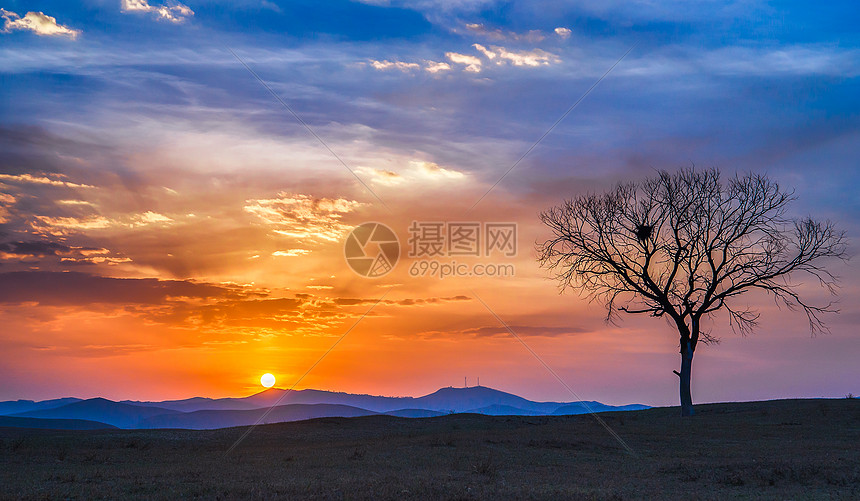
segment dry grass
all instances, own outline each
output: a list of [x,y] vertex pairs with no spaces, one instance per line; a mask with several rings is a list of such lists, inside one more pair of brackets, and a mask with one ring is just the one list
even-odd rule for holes
[[783,401],[699,406],[695,417],[681,420],[675,408],[604,414],[602,418],[626,440],[637,454],[629,455],[589,416],[555,417],[497,417],[458,415],[426,419],[407,419],[379,416],[346,419],[332,418],[259,427],[227,457],[224,453],[245,429],[241,428],[209,431],[166,430],[74,432],[42,430],[0,429],[0,497],[17,499],[170,498],[239,499],[599,499],[667,498],[672,499],[859,499],[860,490],[860,400]]

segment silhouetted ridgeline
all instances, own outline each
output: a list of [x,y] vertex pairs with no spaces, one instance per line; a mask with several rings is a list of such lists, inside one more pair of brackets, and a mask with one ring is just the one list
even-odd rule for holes
[[[488,415],[515,415],[530,416],[579,414],[591,411],[597,412],[644,409],[649,407],[637,404],[618,407],[594,402],[534,402],[512,394],[489,388],[480,386],[467,388],[445,388],[421,397],[387,397],[312,390],[288,391],[273,388],[245,398],[213,399],[198,397],[188,399],[158,402],[112,401],[101,398],[87,399],[59,399],[41,402],[24,401],[0,402],[0,414],[33,420],[34,427],[50,428],[47,420],[82,420],[97,423],[92,426],[127,428],[170,428],[209,429],[265,423],[294,421],[324,417],[351,417],[381,414],[403,417],[431,417],[453,413],[472,413]],[[2,426],[26,426],[29,421],[13,421]],[[69,429],[70,424],[64,421],[55,424],[61,429]]]

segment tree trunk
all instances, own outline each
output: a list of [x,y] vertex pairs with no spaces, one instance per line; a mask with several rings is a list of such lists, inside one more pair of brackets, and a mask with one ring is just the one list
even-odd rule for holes
[[684,417],[694,415],[691,392],[691,376],[693,353],[693,349],[691,343],[682,341],[681,350],[681,370],[679,375],[680,383],[680,393],[681,415]]

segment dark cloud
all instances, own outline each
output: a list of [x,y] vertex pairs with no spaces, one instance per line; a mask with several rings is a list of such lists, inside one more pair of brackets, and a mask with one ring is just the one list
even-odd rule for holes
[[0,274],[0,303],[35,303],[46,306],[82,306],[94,304],[146,304],[151,305],[163,303],[170,297],[196,298],[200,299],[241,297],[245,295],[242,289],[190,281],[122,278],[112,278],[77,272],[20,271]]
[[[92,159],[106,152],[110,149],[95,142],[67,138],[52,132],[43,127],[24,123],[12,124],[0,122],[0,153],[4,161],[0,164],[0,174],[14,175],[27,174],[64,173],[70,166],[70,159],[86,157]],[[27,117],[20,116],[21,121]]]
[[34,257],[56,256],[60,253],[69,253],[72,249],[68,246],[57,242],[35,241],[29,241],[25,242],[20,241],[12,242],[0,243],[0,251],[22,255],[26,255]]
[[[365,312],[349,307],[375,304],[378,300],[366,298],[327,298],[299,292],[292,297],[268,297],[270,292],[250,287],[207,283],[187,280],[168,280],[106,277],[77,272],[20,271],[0,273],[0,302],[17,308],[34,304],[38,307],[56,307],[86,310],[98,315],[112,315],[119,312],[171,327],[202,329],[206,332],[255,328],[298,334],[311,333],[324,333],[348,319],[360,317]],[[399,300],[384,300],[380,304],[390,306],[417,306],[469,300],[465,295],[439,298],[410,298]]]
[[[573,335],[590,332],[589,329],[578,327],[565,327],[530,325],[520,325],[518,324],[509,326],[517,336],[532,337],[552,337]],[[505,326],[483,326],[457,330],[449,332],[430,331],[417,334],[423,337],[434,337],[455,338],[458,336],[479,338],[512,336],[509,331]]]

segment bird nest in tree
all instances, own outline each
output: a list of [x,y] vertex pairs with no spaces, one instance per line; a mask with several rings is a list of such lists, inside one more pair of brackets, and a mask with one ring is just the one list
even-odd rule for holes
[[653,225],[640,224],[642,225],[637,226],[636,231],[636,235],[639,240],[644,242],[648,240],[651,236],[653,229]]

